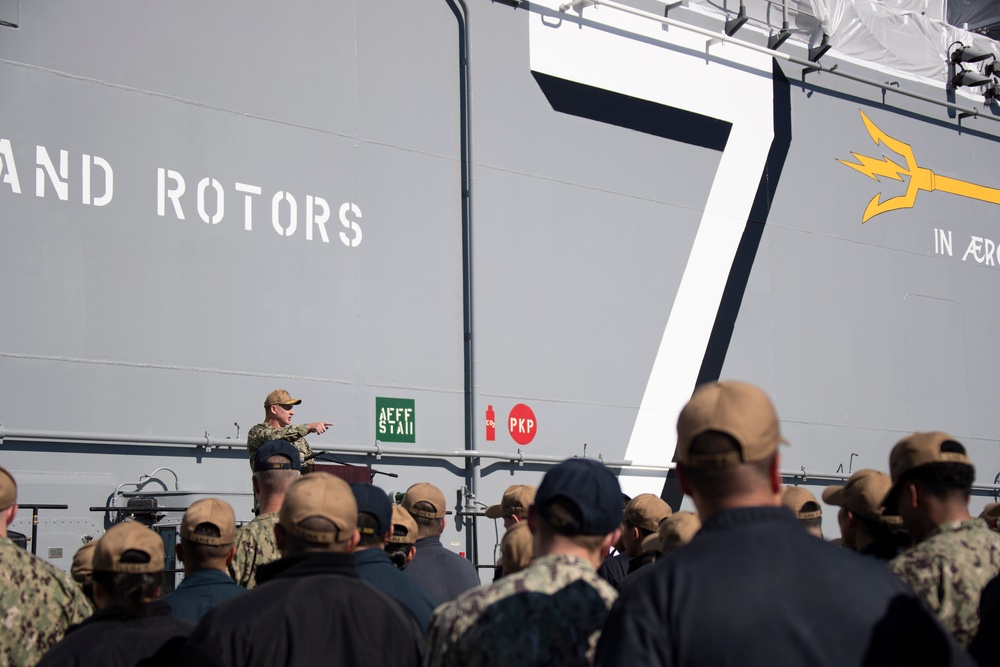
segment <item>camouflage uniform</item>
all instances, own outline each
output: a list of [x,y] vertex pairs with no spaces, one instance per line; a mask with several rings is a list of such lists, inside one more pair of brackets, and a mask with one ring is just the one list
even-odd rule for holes
[[597,575],[591,564],[581,558],[565,555],[550,555],[536,559],[527,569],[500,579],[491,585],[470,590],[451,602],[438,607],[432,620],[429,635],[428,667],[452,665],[592,665],[596,645],[608,611],[617,597],[615,589]]
[[978,606],[982,590],[1000,571],[1000,535],[990,530],[984,522],[976,518],[943,524],[926,539],[889,562],[889,568],[912,586],[938,616],[943,626],[951,632],[966,647],[976,635],[979,624]]
[[69,626],[82,622],[93,613],[92,607],[80,588],[67,574],[45,561],[34,556],[17,546],[8,538],[0,536],[0,666],[34,666],[48,650],[62,638]]
[[274,537],[274,527],[278,520],[278,513],[268,513],[260,516],[242,527],[238,533],[235,542],[236,554],[229,566],[229,573],[236,583],[248,589],[254,588],[256,584],[256,571],[259,566],[278,560],[281,556]]
[[247,445],[249,461],[252,468],[254,457],[259,448],[265,443],[272,440],[281,439],[287,440],[299,450],[302,466],[312,466],[312,461],[306,461],[306,457],[311,456],[313,452],[305,438],[309,431],[308,425],[292,425],[278,429],[265,422],[253,426],[247,434]]

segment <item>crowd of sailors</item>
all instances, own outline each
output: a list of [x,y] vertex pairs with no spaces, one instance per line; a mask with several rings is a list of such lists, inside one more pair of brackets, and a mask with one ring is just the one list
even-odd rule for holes
[[837,508],[841,537],[828,542],[821,529],[822,502],[804,488],[783,486],[779,470],[780,421],[769,397],[758,386],[725,380],[698,387],[677,422],[677,479],[696,512],[675,512],[657,495],[623,496],[615,475],[597,460],[573,457],[549,469],[538,487],[513,484],[486,514],[505,523],[500,559],[491,584],[484,585],[472,564],[440,543],[448,506],[441,490],[428,482],[411,485],[398,504],[378,487],[311,470],[307,433],[321,433],[330,424],[291,425],[295,399],[280,389],[265,400],[265,419],[247,438],[258,517],[238,529],[232,507],[216,497],[195,501],[183,515],[176,552],[185,574],[177,589],[163,594],[165,554],[161,536],[139,521],[123,521],[78,550],[69,575],[18,547],[6,534],[18,510],[16,477],[0,466],[0,665],[361,665],[630,665],[1000,665],[1000,508],[994,504],[974,519],[967,510],[975,472],[964,445],[943,432],[912,433],[894,445],[885,471],[865,469],[821,493],[824,504]]

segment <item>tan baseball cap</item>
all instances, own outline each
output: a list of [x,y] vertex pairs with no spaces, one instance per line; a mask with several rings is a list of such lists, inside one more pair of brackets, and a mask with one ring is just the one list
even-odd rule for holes
[[[677,426],[677,460],[685,465],[703,468],[724,467],[763,460],[774,453],[780,443],[784,442],[780,432],[778,417],[771,401],[765,392],[752,384],[736,381],[721,381],[701,385],[680,413]],[[717,431],[727,434],[736,440],[740,447],[740,453],[704,454],[691,454],[690,449],[692,440],[706,431]]]
[[[884,512],[888,515],[898,514],[892,500],[901,478],[907,471],[932,463],[958,463],[972,466],[971,462],[963,446],[949,434],[942,432],[914,432],[899,441],[890,452],[889,463],[892,486],[883,498],[882,504],[885,508]],[[948,451],[942,446],[950,442],[953,448],[961,451]]]
[[[796,486],[785,486],[782,491],[782,504],[789,509],[793,511],[798,519],[803,520],[816,519],[821,518],[822,512],[821,508],[817,499],[811,492],[804,488]],[[818,507],[814,510],[804,510],[803,508],[808,503],[812,503]]]
[[508,487],[504,493],[500,504],[491,506],[486,509],[485,513],[488,518],[495,519],[503,517],[517,516],[522,519],[527,517],[527,509],[534,503],[537,487],[525,485],[513,485]]
[[[93,570],[102,572],[125,573],[155,573],[162,572],[164,568],[164,552],[163,541],[159,534],[136,521],[126,521],[111,527],[96,543],[93,556]],[[144,563],[135,563],[121,562],[122,555],[129,550],[139,551],[149,556],[149,561]]]
[[624,513],[624,520],[632,525],[651,533],[657,531],[660,522],[672,514],[672,509],[668,504],[656,495],[649,493],[644,493],[636,496],[627,504]]
[[[323,472],[314,472],[297,480],[288,490],[279,512],[279,522],[286,532],[308,541],[322,544],[343,543],[350,539],[357,529],[357,504],[353,493],[347,482],[333,475]],[[304,521],[315,517],[326,519],[337,527],[337,531],[317,531],[304,528],[299,525]]]
[[280,405],[284,406],[289,405],[297,405],[301,403],[301,399],[292,398],[290,394],[285,390],[281,389],[270,392],[265,400],[264,407],[267,408],[273,405]]
[[664,520],[659,526],[658,535],[662,554],[668,554],[691,541],[702,525],[699,517],[696,513],[688,511],[680,511]]
[[[194,502],[184,513],[180,529],[181,538],[196,543],[215,546],[230,545],[235,542],[235,517],[233,509],[228,503],[216,498],[206,498]],[[206,523],[214,526],[221,532],[219,537],[196,534],[195,529],[200,525]]]
[[533,558],[533,538],[526,522],[520,522],[507,530],[501,541],[501,562],[505,576],[525,569]]
[[0,466],[0,510],[5,510],[15,504],[17,499],[17,486],[14,477],[4,468]]
[[901,523],[901,518],[897,516],[883,515],[883,501],[892,485],[889,475],[883,472],[872,469],[863,469],[854,473],[843,486],[829,486],[822,493],[822,500],[829,505],[842,507],[862,517],[893,525]]
[[[439,519],[446,516],[446,499],[440,489],[429,483],[423,482],[411,485],[404,495],[401,504],[411,515],[434,519]],[[427,502],[435,508],[434,512],[416,510],[412,507],[419,502]]]
[[79,548],[74,555],[70,572],[73,579],[77,582],[83,584],[89,583],[92,579],[94,554],[97,542],[97,540],[91,540]]
[[987,504],[979,515],[979,518],[989,519],[990,518],[1000,518],[1000,502],[993,502]]
[[398,505],[393,505],[392,512],[393,535],[387,539],[387,542],[399,544],[413,544],[416,542],[418,529],[416,523],[410,513]]

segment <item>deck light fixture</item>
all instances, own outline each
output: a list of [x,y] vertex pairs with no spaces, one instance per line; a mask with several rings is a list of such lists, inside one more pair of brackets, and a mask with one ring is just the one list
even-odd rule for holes
[[781,30],[778,32],[769,36],[768,41],[768,48],[774,50],[778,49],[791,35],[788,22],[784,20]]
[[726,21],[725,28],[725,32],[727,36],[733,36],[749,19],[746,10],[746,6],[744,0],[741,0],[737,16]]
[[977,72],[962,68],[952,77],[951,82],[953,88],[964,87],[973,87],[986,85],[992,83],[992,79]]
[[950,61],[955,64],[980,62],[991,57],[995,57],[993,53],[989,50],[977,49],[971,46],[959,45],[951,54]]
[[810,47],[808,53],[808,60],[812,62],[817,62],[833,47],[829,42],[829,35],[824,32],[822,36],[822,39],[820,44],[814,47]]

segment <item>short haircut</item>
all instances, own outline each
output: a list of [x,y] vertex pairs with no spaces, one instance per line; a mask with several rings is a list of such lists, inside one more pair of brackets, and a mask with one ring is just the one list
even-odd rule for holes
[[[373,515],[367,512],[358,512],[357,527],[360,533],[359,546],[366,548],[380,547],[386,543],[386,533],[376,534],[380,526],[379,520]],[[376,533],[366,533],[364,529],[370,529]]]
[[[225,561],[230,552],[232,545],[211,545],[194,542],[190,540],[182,538],[181,542],[183,547],[184,563],[187,567],[194,570],[201,569],[206,569]],[[217,538],[221,536],[221,530],[212,523],[200,523],[195,528],[192,534]]]
[[[418,528],[418,536],[422,537],[427,536],[440,536],[442,532],[441,518],[432,518],[411,514]],[[419,501],[413,505],[412,509],[423,512],[436,513],[437,509],[432,504],[425,501]]]
[[[288,469],[273,469],[260,471],[253,473],[253,477],[257,479],[261,495],[272,497],[285,494],[291,486],[301,475],[300,471]],[[287,457],[279,454],[267,458],[266,463],[287,463]]]
[[879,546],[894,549],[905,549],[912,545],[912,537],[902,524],[890,524],[853,513],[854,517],[861,525],[870,538]]
[[[769,483],[770,468],[774,460],[774,454],[759,461],[735,465],[712,467],[695,467],[688,465],[683,465],[684,474],[689,484],[701,493],[714,498],[723,498],[741,495],[758,490]],[[734,452],[738,454],[741,450],[739,443],[731,435],[718,431],[706,431],[693,438],[690,447],[691,454],[702,455],[716,455]]]
[[[956,462],[935,462],[918,466],[903,473],[896,484],[915,483],[932,496],[944,497],[958,495],[969,498],[975,477],[975,468],[968,464]],[[946,442],[941,445],[942,452],[966,453],[963,447],[957,443]]]
[[[294,535],[289,531],[285,529],[285,546],[290,555],[308,552],[335,552],[343,550],[346,541],[327,543],[313,542]],[[298,526],[309,531],[323,533],[333,533],[339,535],[339,529],[333,522],[326,518],[315,516],[299,522]]]
[[[802,526],[808,529],[817,530],[821,530],[822,522],[822,517],[819,516],[814,518],[799,518],[797,519]],[[811,501],[807,501],[801,506],[800,511],[804,513],[820,512],[823,510],[818,503]]]
[[[149,573],[119,573],[94,570],[93,579],[104,591],[111,600],[112,606],[119,606],[131,610],[136,610],[144,605],[146,601],[157,597],[163,581],[163,572]],[[137,564],[150,562],[150,556],[145,552],[133,549],[128,549],[121,555],[120,562]]]

